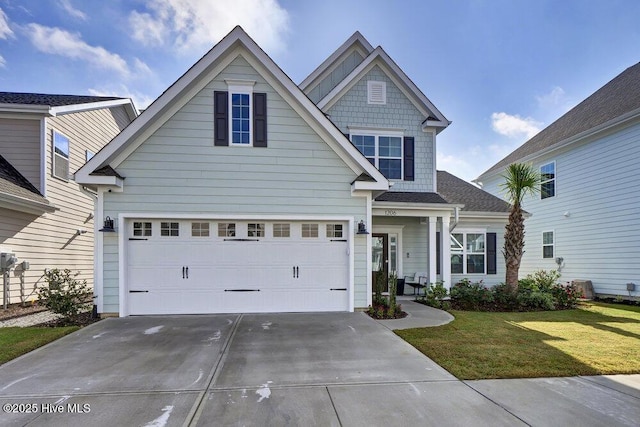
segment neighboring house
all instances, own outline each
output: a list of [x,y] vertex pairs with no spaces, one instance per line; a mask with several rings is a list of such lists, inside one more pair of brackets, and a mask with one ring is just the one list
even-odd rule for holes
[[447,286],[460,277],[500,282],[505,264],[495,257],[509,209],[505,202],[444,172],[435,171],[435,136],[450,123],[380,48],[375,49],[357,32],[298,87],[240,27],[236,27],[146,109],[141,116],[76,173],[77,181],[97,191],[96,218],[114,220],[114,231],[96,234],[96,300],[98,313],[109,315],[248,312],[345,311],[366,308],[372,301],[372,264],[386,266],[400,275],[427,272],[430,281],[443,280]]
[[0,92],[0,253],[14,253],[19,262],[9,272],[9,304],[35,298],[35,285],[43,285],[43,273],[45,269],[58,268],[80,272],[79,278],[93,285],[94,249],[94,233],[93,218],[95,193],[86,190],[73,180],[73,173],[130,123],[138,114],[129,99],[106,97]]
[[[542,174],[541,194],[525,199],[524,208],[533,215],[526,220],[525,252],[521,266],[521,275],[540,269],[559,269],[565,282],[577,279],[592,281],[596,293],[605,296],[638,297],[640,288],[640,224],[640,193],[638,189],[640,149],[640,62],[626,70],[477,178],[485,190],[497,195],[502,172],[510,164],[516,162],[532,163]],[[635,290],[628,290],[627,283],[635,283]]]

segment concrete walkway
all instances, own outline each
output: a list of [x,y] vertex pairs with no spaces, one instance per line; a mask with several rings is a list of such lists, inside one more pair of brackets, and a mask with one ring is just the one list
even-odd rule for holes
[[452,315],[445,311],[433,308],[413,301],[413,297],[403,296],[405,297],[398,297],[397,302],[402,305],[402,310],[408,313],[408,316],[402,319],[382,320],[377,320],[379,323],[392,330],[425,327],[439,326],[449,323],[455,319]]

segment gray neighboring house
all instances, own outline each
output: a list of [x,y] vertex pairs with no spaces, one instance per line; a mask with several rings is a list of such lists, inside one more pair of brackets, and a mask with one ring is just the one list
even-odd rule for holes
[[73,173],[129,124],[138,115],[130,99],[108,97],[0,92],[0,252],[15,254],[19,262],[9,271],[8,304],[35,299],[34,288],[42,283],[43,271],[49,268],[66,268],[80,272],[79,278],[93,285],[94,228],[93,221],[95,194],[78,185],[73,178]]
[[640,149],[640,63],[630,67],[481,175],[475,180],[488,192],[499,195],[498,186],[505,167],[514,162],[528,162],[539,168],[543,178],[540,195],[526,199],[523,207],[533,215],[525,221],[527,241],[520,274],[527,274],[539,269],[559,269],[563,280],[591,280],[596,293],[602,296],[619,296],[638,299],[640,288],[640,266],[637,261],[640,257],[640,197],[638,188]]
[[[372,269],[412,276],[419,272],[432,282],[442,280],[446,286],[463,277],[497,283],[504,277],[504,262],[496,255],[508,214],[507,203],[436,168],[436,136],[450,123],[380,47],[374,49],[359,32],[354,34],[298,87],[240,27],[236,27],[161,95],[137,119],[76,173],[77,181],[96,191],[96,306],[101,316],[254,312],[352,311],[365,308],[372,302]],[[114,221],[112,232],[98,232],[107,218]]]

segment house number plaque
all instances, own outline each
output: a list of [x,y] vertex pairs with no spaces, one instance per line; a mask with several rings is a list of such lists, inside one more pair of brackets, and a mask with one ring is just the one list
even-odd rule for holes
[[396,210],[385,210],[385,216],[396,216],[397,214]]

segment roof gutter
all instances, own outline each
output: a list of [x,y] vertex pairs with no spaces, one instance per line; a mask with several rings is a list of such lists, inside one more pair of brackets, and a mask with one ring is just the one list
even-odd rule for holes
[[25,198],[4,193],[0,193],[0,206],[4,208],[37,215],[41,215],[45,213],[51,213],[60,209],[55,206],[50,204],[35,201]]

